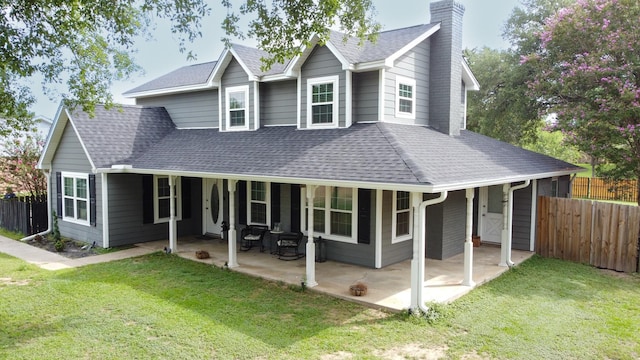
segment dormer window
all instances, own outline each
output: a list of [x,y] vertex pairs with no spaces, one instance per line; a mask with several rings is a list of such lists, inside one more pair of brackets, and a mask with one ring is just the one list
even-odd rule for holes
[[416,83],[414,79],[405,78],[401,77],[396,77],[396,84],[397,89],[396,98],[396,117],[415,119],[415,115]]
[[338,104],[339,76],[326,77],[310,79],[307,82],[307,128],[326,127],[338,127]]
[[226,129],[231,131],[234,130],[248,130],[248,120],[249,88],[246,84],[245,86],[232,87],[226,88],[225,92],[226,100]]

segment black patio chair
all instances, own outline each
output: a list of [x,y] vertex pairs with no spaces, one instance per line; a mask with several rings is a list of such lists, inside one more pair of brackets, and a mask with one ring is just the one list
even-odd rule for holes
[[257,244],[261,245],[260,246],[260,252],[264,252],[264,238],[265,234],[269,231],[268,227],[264,225],[247,225],[241,232],[241,242],[240,251],[247,251]]
[[277,242],[277,254],[279,259],[284,260],[295,260],[301,258],[303,255],[299,251],[299,247],[302,240],[303,236],[302,232],[291,232],[281,234]]

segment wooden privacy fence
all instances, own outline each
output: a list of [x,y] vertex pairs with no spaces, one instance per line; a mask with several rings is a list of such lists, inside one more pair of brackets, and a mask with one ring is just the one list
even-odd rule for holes
[[584,198],[600,200],[612,200],[630,202],[636,202],[638,191],[637,187],[638,183],[638,180],[619,180],[617,181],[598,178],[576,177],[572,182],[572,196],[575,198]]
[[10,199],[0,199],[0,227],[10,231],[19,232],[23,234],[29,235],[44,231],[48,228],[47,202],[46,195],[34,196],[18,197]]
[[601,268],[627,272],[638,272],[638,244],[640,229],[640,207],[574,199],[539,197],[537,211],[538,216],[536,250],[538,254],[544,257],[556,258],[589,264]]

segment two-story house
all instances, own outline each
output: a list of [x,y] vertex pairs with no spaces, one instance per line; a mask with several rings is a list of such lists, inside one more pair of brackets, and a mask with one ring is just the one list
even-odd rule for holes
[[444,259],[464,252],[465,284],[471,285],[472,234],[479,234],[484,242],[499,244],[502,248],[501,266],[509,265],[511,248],[534,250],[537,195],[568,196],[570,177],[579,167],[465,130],[466,93],[480,87],[461,55],[463,6],[450,0],[430,4],[431,23],[382,32],[377,41],[359,46],[356,39],[343,40],[343,35],[334,31],[325,46],[315,40],[298,57],[262,72],[260,50],[236,44],[224,51],[217,61],[183,67],[128,91],[125,95],[135,99],[137,105],[108,110],[99,106],[92,120],[83,112],[60,108],[39,165],[50,174],[51,206],[58,217],[62,235],[107,247],[168,238],[172,250],[179,246],[178,236],[223,234],[223,221],[228,227],[228,266],[241,266],[237,260],[239,229],[248,224],[279,225],[287,231],[302,231],[307,240],[300,250],[306,254],[306,279],[309,286],[315,286],[314,238],[323,237],[329,259],[378,269],[411,258],[417,263],[412,273],[412,284],[419,288],[425,258]]

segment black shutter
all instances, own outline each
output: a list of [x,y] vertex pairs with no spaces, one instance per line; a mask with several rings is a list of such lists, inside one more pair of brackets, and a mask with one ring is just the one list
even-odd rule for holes
[[192,179],[183,177],[181,179],[181,185],[182,219],[191,219],[191,210],[192,212],[191,206],[192,202],[191,193],[191,187]]
[[148,224],[154,222],[154,209],[153,198],[154,200],[153,191],[153,175],[142,175],[142,206],[143,220],[143,224]]
[[241,224],[247,224],[247,181],[238,181],[237,185],[238,199],[238,212],[239,210],[238,223]]
[[296,184],[292,184],[291,187],[291,232],[297,232],[301,231],[301,220],[300,215],[301,211],[300,207],[301,199],[301,189],[300,185]]
[[[372,189],[358,189],[358,243],[365,244],[370,244],[371,212],[371,201]],[[377,199],[376,201],[381,201],[381,199]]]
[[62,186],[62,179],[61,172],[56,172],[56,192],[57,190],[56,197],[56,215],[58,218],[62,218]]
[[281,221],[280,206],[280,184],[276,183],[271,183],[271,217],[272,223],[279,222]]
[[90,226],[96,226],[96,218],[97,216],[96,211],[97,207],[96,194],[96,178],[95,174],[89,174],[88,178],[89,182],[89,194],[90,216]]

